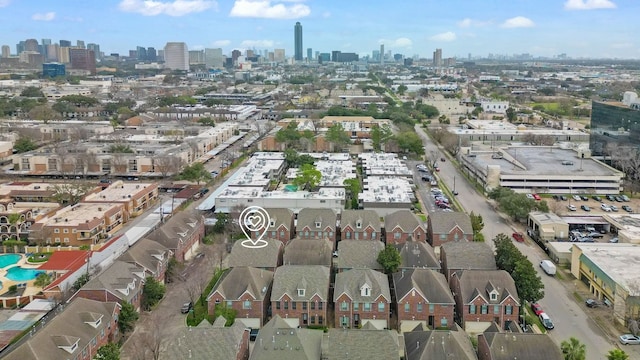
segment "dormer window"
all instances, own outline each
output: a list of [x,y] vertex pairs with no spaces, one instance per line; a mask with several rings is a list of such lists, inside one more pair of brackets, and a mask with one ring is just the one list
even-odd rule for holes
[[362,219],[361,221],[360,219],[356,221],[356,227],[357,229],[361,229],[362,227]]
[[270,221],[270,227],[274,227],[275,225],[275,221],[276,220],[272,219]]
[[490,296],[491,301],[497,301],[497,294],[495,293],[491,293]]
[[299,297],[301,297],[305,296],[305,289],[297,289],[297,293]]
[[316,221],[315,223],[315,227],[318,229],[321,228],[321,223],[320,221]]
[[367,297],[371,295],[371,289],[369,285],[368,284],[364,284],[361,288],[361,296],[365,296]]

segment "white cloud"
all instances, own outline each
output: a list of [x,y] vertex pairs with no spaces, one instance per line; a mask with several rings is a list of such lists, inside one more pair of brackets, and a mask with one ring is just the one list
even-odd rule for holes
[[476,27],[480,27],[484,26],[489,25],[493,22],[489,21],[484,21],[476,20],[469,18],[465,18],[457,23],[459,27],[463,28]]
[[55,12],[48,12],[46,13],[36,13],[32,15],[32,20],[39,21],[50,21],[54,20],[56,15]]
[[166,2],[167,1],[147,0],[123,0],[119,3],[118,7],[121,11],[141,14],[145,16],[167,15],[172,16],[181,16],[196,12],[201,12],[211,8],[217,9],[217,1],[199,0],[177,0]]
[[606,9],[617,8],[616,4],[609,0],[567,0],[564,5],[565,10],[585,10],[602,9]]
[[0,8],[3,7],[5,7],[9,5],[11,1],[12,0],[0,0]]
[[411,48],[413,44],[411,39],[405,38],[406,37],[402,37],[394,40],[382,39],[378,40],[379,44],[384,44],[389,48]]
[[501,27],[506,28],[517,28],[534,27],[535,23],[531,20],[525,17],[521,16],[517,16],[506,20],[501,26]]
[[231,44],[231,41],[229,40],[217,40],[213,42],[212,45],[218,47],[225,47]]
[[429,39],[433,41],[439,41],[448,42],[456,40],[456,34],[453,32],[449,31],[431,36]]
[[230,13],[230,17],[270,18],[268,19],[292,19],[304,17],[310,15],[311,10],[307,5],[296,2],[292,5],[286,5],[282,3],[282,0],[277,1],[265,0],[236,0]]
[[244,48],[270,48],[274,47],[274,41],[270,40],[245,40],[241,42],[240,46]]

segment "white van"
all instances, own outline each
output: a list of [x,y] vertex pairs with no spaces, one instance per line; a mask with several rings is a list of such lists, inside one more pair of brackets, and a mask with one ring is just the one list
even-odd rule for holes
[[556,273],[556,267],[551,260],[544,260],[540,262],[540,266],[547,275],[554,276]]

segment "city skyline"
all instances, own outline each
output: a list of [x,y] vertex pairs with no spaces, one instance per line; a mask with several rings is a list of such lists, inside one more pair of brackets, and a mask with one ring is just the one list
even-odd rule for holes
[[481,2],[455,1],[446,2],[407,0],[400,7],[377,3],[339,2],[335,0],[244,0],[226,1],[188,0],[167,1],[115,0],[77,4],[66,1],[52,3],[44,0],[34,0],[27,3],[14,0],[0,0],[0,11],[4,20],[2,43],[10,46],[12,55],[16,50],[16,43],[31,38],[58,41],[62,39],[100,44],[100,49],[106,53],[126,54],[137,46],[161,48],[168,42],[185,42],[191,50],[221,47],[226,55],[235,49],[284,49],[288,57],[294,55],[293,27],[298,20],[304,27],[304,47],[326,53],[334,50],[369,55],[383,44],[386,50],[410,56],[416,54],[430,59],[435,48],[443,49],[443,57],[485,56],[490,53],[505,55],[527,53],[537,56],[553,57],[564,52],[571,57],[640,59],[640,43],[634,36],[639,28],[633,16],[640,12],[640,3],[628,0],[522,0],[515,2],[505,2],[491,6]]

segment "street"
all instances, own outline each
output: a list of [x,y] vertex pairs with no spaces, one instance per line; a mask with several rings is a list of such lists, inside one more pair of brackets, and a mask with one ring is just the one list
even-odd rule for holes
[[[545,286],[545,296],[539,303],[554,322],[556,328],[550,331],[550,335],[558,345],[573,336],[586,345],[587,360],[600,360],[606,358],[607,352],[617,346],[617,338],[608,339],[600,328],[583,309],[582,304],[577,303],[573,295],[576,286],[585,286],[575,279],[568,288],[563,282],[558,279],[547,276],[538,266],[540,261],[547,258],[546,254],[534,243],[530,242],[520,243],[514,242],[518,248],[533,264]],[[467,212],[473,212],[482,216],[485,224],[483,231],[487,243],[493,246],[492,240],[498,233],[504,233],[510,236],[515,231],[523,231],[524,227],[520,224],[515,225],[495,211],[491,204],[469,184],[452,162],[448,160],[439,164],[441,170],[438,174],[442,181],[452,190],[455,176],[456,181],[457,199]],[[424,140],[427,157],[431,151],[437,151],[440,155],[445,152],[432,142],[420,127],[416,125],[416,131]],[[623,349],[633,358],[640,358],[640,349],[630,346]]]

